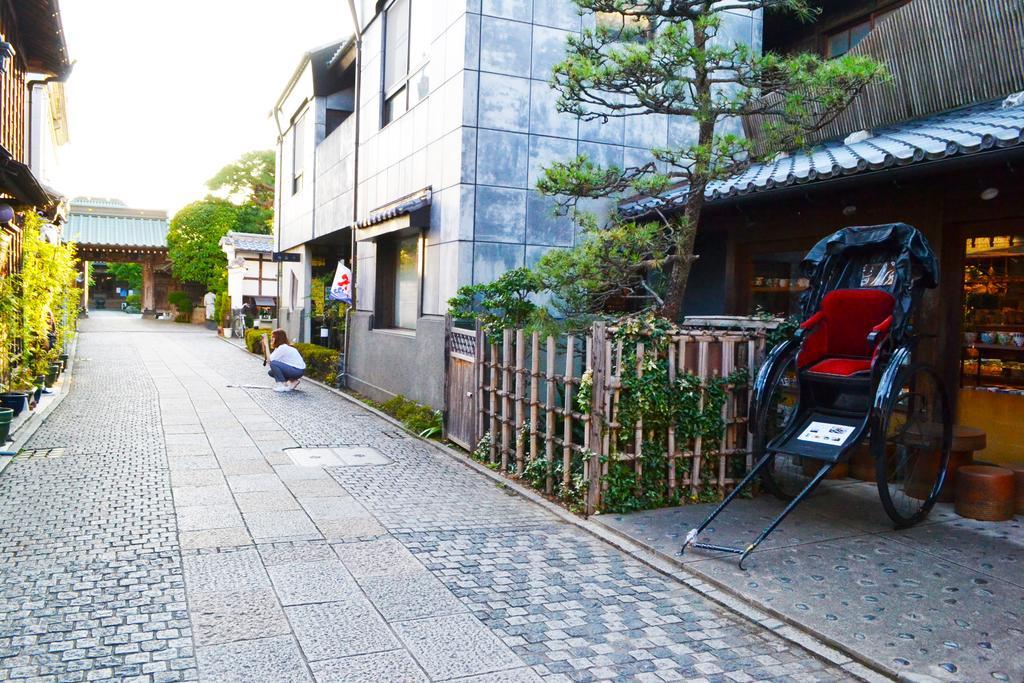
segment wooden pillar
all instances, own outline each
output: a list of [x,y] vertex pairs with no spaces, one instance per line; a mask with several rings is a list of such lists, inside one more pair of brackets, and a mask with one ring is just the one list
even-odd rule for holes
[[142,291],[141,295],[142,309],[143,314],[153,314],[156,308],[155,301],[155,277],[154,266],[152,257],[147,257],[142,262]]
[[83,280],[82,281],[82,312],[81,317],[88,317],[89,289],[89,271],[90,261],[83,260],[81,264]]

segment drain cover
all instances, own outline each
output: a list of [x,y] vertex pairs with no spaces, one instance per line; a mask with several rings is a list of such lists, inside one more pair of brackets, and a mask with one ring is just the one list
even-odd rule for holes
[[303,448],[291,449],[287,451],[294,464],[305,467],[355,466],[378,465],[388,465],[391,461],[376,449],[371,447],[324,447],[322,448]]

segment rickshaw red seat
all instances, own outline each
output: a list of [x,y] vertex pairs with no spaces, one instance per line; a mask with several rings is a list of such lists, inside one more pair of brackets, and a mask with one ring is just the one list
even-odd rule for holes
[[[891,323],[895,300],[888,292],[876,289],[841,289],[831,291],[823,297],[819,310],[800,326],[809,332],[798,358],[798,366],[816,374],[849,377],[869,370]],[[873,342],[868,336],[876,332]]]
[[811,366],[808,371],[819,374],[847,377],[870,371],[872,363],[871,359],[859,358],[826,358]]

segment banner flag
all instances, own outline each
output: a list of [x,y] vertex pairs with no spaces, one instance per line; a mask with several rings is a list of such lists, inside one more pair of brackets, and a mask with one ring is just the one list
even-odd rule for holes
[[339,301],[351,305],[352,303],[352,294],[351,271],[346,267],[342,261],[339,261],[331,288],[329,298],[333,301]]

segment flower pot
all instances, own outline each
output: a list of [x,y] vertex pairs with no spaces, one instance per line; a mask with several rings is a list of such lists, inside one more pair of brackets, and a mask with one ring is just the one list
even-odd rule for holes
[[18,391],[0,393],[0,405],[11,410],[15,418],[24,410],[28,407],[28,400],[29,396],[28,392]]
[[13,411],[8,408],[0,408],[0,444],[2,444],[6,441],[10,431],[10,425],[13,419]]
[[45,376],[41,382],[37,382],[33,394],[33,400],[37,403],[40,401],[43,389],[45,385]]
[[59,367],[51,364],[45,377],[45,381],[44,383],[46,388],[51,388],[56,381],[59,371]]

